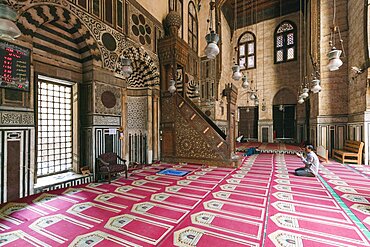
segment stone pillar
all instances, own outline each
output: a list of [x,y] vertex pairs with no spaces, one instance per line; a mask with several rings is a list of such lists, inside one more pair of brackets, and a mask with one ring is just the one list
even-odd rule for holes
[[[340,148],[344,140],[347,139],[346,132],[346,127],[348,120],[348,64],[347,57],[342,56],[343,65],[337,71],[330,71],[327,67],[329,60],[327,54],[332,48],[329,43],[333,28],[333,1],[320,1],[320,50],[320,63],[321,84],[322,90],[318,95],[314,95],[311,104],[311,112],[310,129],[316,129],[316,143],[323,146],[328,150],[330,155],[333,148]],[[344,51],[348,52],[348,46],[348,3],[346,0],[336,0],[336,23],[339,27],[343,41]],[[336,40],[334,46],[338,49],[342,49],[337,32],[334,33]]]
[[227,102],[227,117],[228,127],[227,132],[228,130],[227,137],[227,142],[229,143],[230,147],[230,152],[231,154],[235,152],[235,142],[236,136],[235,131],[236,127],[236,123],[237,105],[236,106],[238,91],[237,87],[232,84],[228,84],[224,90],[224,95],[226,96]]
[[153,151],[154,147],[153,145],[154,135],[153,137],[154,131],[153,127],[154,125],[154,115],[153,98],[152,91],[151,93],[148,89],[147,96],[148,94],[147,103],[147,146],[148,150],[147,155],[147,160],[148,164],[152,163],[153,157]]
[[127,161],[129,157],[128,152],[128,138],[127,119],[127,88],[122,88],[121,91],[122,96],[121,111],[121,126],[123,130],[123,139],[121,139],[122,145],[122,150],[121,157],[125,157],[125,158]]
[[152,101],[153,109],[152,113],[153,115],[153,131],[152,129],[153,135],[152,145],[153,147],[153,160],[158,160],[160,159],[159,154],[159,91],[157,90],[155,90],[153,94],[153,99],[152,97],[153,103]]

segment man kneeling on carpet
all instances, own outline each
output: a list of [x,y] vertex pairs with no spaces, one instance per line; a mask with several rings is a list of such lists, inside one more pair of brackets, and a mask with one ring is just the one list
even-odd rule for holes
[[297,153],[297,156],[302,160],[305,165],[305,167],[299,168],[295,170],[295,175],[300,176],[313,177],[317,175],[318,174],[319,166],[319,160],[317,156],[313,151],[313,146],[311,145],[307,145],[305,146],[306,158],[303,157],[303,154],[299,153]]

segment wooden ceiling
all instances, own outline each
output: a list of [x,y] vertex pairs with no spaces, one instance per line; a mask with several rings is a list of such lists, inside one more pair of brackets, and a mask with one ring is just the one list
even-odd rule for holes
[[270,19],[286,15],[290,13],[298,11],[303,8],[304,4],[308,0],[301,0],[302,4],[300,7],[300,0],[223,0],[222,6],[221,8],[226,17],[226,18],[231,29],[234,29],[235,15],[235,5],[237,18],[236,19],[237,29],[242,27],[254,24],[261,21]]

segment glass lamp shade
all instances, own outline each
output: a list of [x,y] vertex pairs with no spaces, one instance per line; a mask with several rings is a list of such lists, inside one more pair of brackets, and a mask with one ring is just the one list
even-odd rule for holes
[[213,31],[212,31],[206,35],[207,46],[205,50],[205,53],[208,59],[214,59],[219,53],[219,48],[217,45],[219,38],[218,34]]
[[170,80],[170,85],[168,89],[168,90],[171,94],[175,92],[176,90],[176,85],[175,87],[176,82],[174,80]]
[[131,65],[131,60],[122,55],[120,58],[120,62],[117,67],[120,71],[121,74],[127,77],[131,74],[133,73],[133,69]]
[[249,85],[248,79],[246,75],[245,74],[242,78],[242,87],[245,89],[247,89]]
[[233,75],[232,76],[233,79],[238,81],[239,80],[241,79],[243,75],[240,71],[240,69],[239,65],[236,65],[232,66]]
[[316,79],[312,80],[313,87],[312,85],[311,91],[314,93],[319,93],[321,90],[322,89],[320,85],[320,80],[319,80],[315,78]]
[[309,96],[308,92],[309,94],[309,89],[305,87],[306,88],[303,88],[301,96],[303,99],[307,98]]
[[122,67],[122,72],[126,74],[127,75],[129,75],[133,73],[133,70],[131,66],[126,66],[128,65]]
[[256,99],[256,96],[253,92],[250,96],[251,101],[252,100]]
[[304,102],[304,101],[303,97],[300,96],[298,100],[299,105],[300,104],[303,104]]
[[283,111],[284,110],[284,106],[283,105],[279,105],[279,111]]
[[205,50],[205,53],[208,59],[215,59],[215,58],[219,53],[219,46],[218,48],[217,44],[213,43],[208,43],[208,44]]
[[17,15],[16,11],[6,4],[2,3],[0,3],[0,38],[8,40],[13,40],[21,35],[21,33],[19,29],[14,22],[16,21],[16,17]]
[[254,103],[256,107],[257,105],[258,107],[259,103],[258,98],[257,100],[256,98]]
[[341,65],[342,67],[343,62],[341,61],[340,56],[342,52],[341,50],[337,50],[334,46],[331,51],[328,53],[329,63],[327,66],[329,70],[330,71],[334,71],[338,70]]
[[194,94],[195,96],[199,96],[199,89],[197,85],[196,85],[194,89]]
[[14,22],[11,21],[7,19],[0,19],[0,38],[7,40],[13,40],[21,35],[21,32]]

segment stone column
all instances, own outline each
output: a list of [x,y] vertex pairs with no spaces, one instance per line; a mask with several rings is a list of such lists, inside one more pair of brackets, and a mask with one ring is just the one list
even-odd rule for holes
[[[333,1],[320,1],[320,50],[320,63],[321,85],[322,89],[320,93],[313,95],[313,100],[311,106],[311,114],[310,129],[316,129],[316,143],[323,146],[328,150],[330,155],[333,148],[339,148],[347,137],[346,134],[346,126],[348,122],[348,62],[347,57],[342,56],[343,65],[336,71],[330,71],[327,67],[329,60],[327,54],[332,48],[329,43],[332,34],[334,34],[337,42],[332,44],[338,49],[342,49],[337,32],[333,33],[333,17],[334,13]],[[336,0],[336,23],[339,27],[343,41],[344,51],[348,51],[348,7],[348,2],[345,0]]]
[[159,160],[159,94],[158,96],[159,92],[158,90],[155,90],[153,93],[152,103],[153,107],[153,112],[152,110],[153,118],[153,131],[152,129],[153,135],[152,145],[153,147],[153,160]]
[[236,118],[237,104],[236,106],[238,90],[233,84],[228,84],[224,90],[224,95],[226,95],[227,103],[227,119],[228,125],[227,142],[229,143],[230,147],[230,154],[234,153],[235,151],[235,142],[236,136],[235,132],[236,126]]

